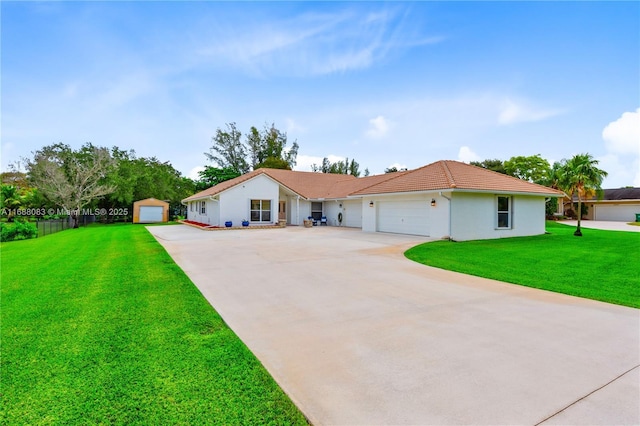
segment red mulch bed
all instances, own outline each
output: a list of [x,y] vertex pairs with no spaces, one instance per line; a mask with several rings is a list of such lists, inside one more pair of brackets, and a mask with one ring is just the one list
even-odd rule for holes
[[219,226],[211,226],[211,225],[195,221],[187,220],[183,220],[184,223],[186,223],[197,226],[205,228],[219,228]]

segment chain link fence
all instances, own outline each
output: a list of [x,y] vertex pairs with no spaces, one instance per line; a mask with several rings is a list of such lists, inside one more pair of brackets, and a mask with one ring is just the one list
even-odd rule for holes
[[[44,219],[33,221],[32,223],[36,224],[38,231],[38,237],[42,237],[48,235],[68,229],[72,227],[72,223],[71,218],[67,218],[53,219]],[[89,223],[95,221],[95,218],[89,218],[85,216],[79,218],[78,224],[80,227],[85,226]]]

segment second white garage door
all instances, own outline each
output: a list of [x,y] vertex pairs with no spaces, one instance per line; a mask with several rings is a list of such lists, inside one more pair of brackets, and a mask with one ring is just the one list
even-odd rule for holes
[[596,205],[595,208],[594,219],[604,221],[616,221],[631,222],[635,221],[635,217],[636,213],[640,213],[640,204],[621,204],[617,205]]
[[399,200],[397,201],[381,201],[377,203],[377,231],[382,232],[396,233],[429,236],[429,205],[426,200]]
[[143,223],[163,222],[163,207],[159,206],[141,206],[140,209],[139,222]]

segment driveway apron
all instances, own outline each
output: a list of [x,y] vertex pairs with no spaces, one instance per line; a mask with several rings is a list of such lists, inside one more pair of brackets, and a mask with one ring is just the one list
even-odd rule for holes
[[[260,230],[202,231],[183,225],[148,228],[209,301],[314,425],[438,424],[640,424],[640,315],[638,310],[450,272],[414,263],[403,256],[404,250],[426,240],[422,237],[360,232],[352,229],[325,227]],[[540,280],[554,271],[540,271]]]

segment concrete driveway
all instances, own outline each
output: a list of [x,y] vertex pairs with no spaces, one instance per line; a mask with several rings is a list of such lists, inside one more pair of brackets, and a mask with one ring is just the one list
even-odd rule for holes
[[148,227],[233,330],[243,340],[312,423],[318,425],[443,424],[640,424],[640,310],[516,286],[427,267],[404,259],[403,251],[425,239],[408,236],[364,233],[358,230],[321,227],[206,232],[186,226]]
[[[595,229],[606,230],[621,231],[632,232],[640,232],[640,226],[630,225],[626,222],[612,221],[603,221],[581,220],[581,228]],[[566,225],[575,227],[577,224],[577,220],[564,220],[559,222]]]

